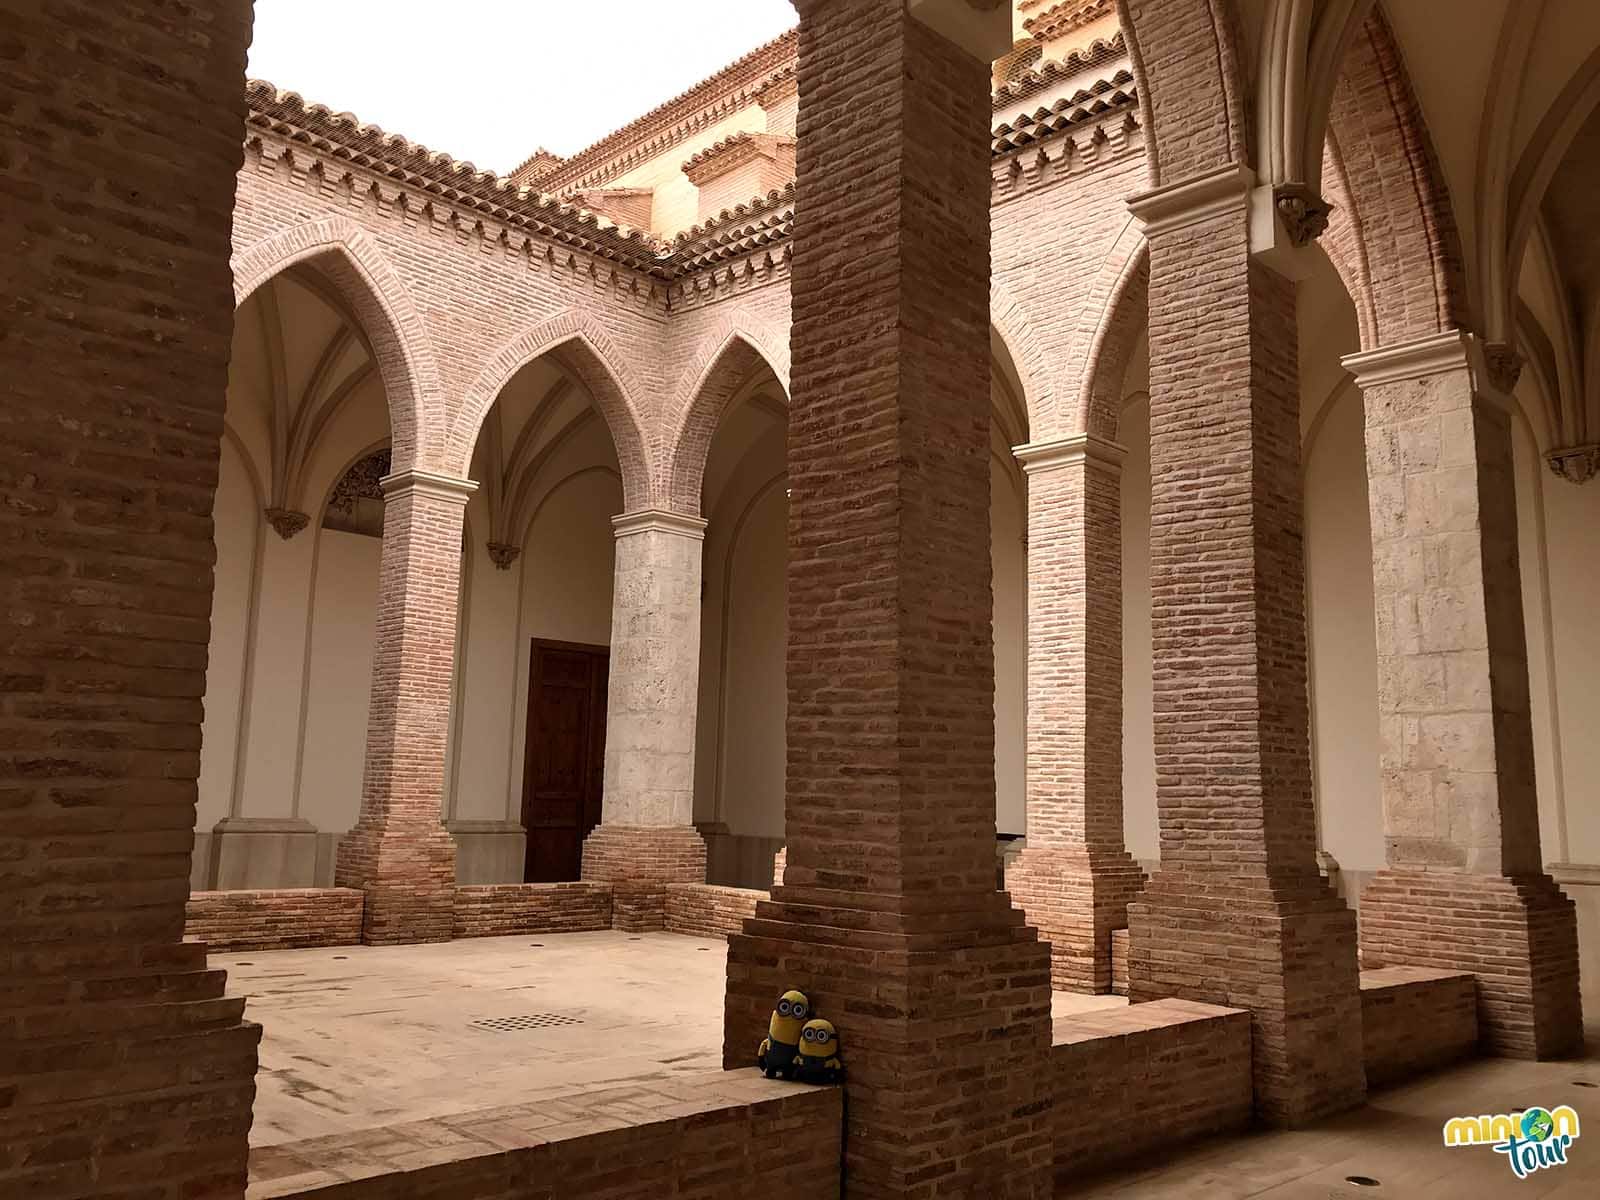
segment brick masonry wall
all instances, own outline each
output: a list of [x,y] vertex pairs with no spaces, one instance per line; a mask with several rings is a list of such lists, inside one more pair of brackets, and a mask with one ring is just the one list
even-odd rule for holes
[[191,892],[186,912],[185,940],[202,942],[210,953],[250,950],[288,949],[360,944],[364,893],[355,889],[307,889]]
[[207,970],[202,946],[181,943],[192,845],[212,583],[212,524],[231,330],[229,211],[243,133],[242,75],[252,10],[247,0],[203,4],[9,0],[0,23],[0,277],[0,563],[0,877],[0,1195],[65,1200],[112,1194],[162,1200],[239,1196],[243,1190],[259,1027],[242,1021],[243,999],[224,995],[225,973]]
[[598,931],[612,928],[612,891],[608,885],[581,883],[481,885],[460,886],[455,889],[453,936],[459,938]]
[[1362,971],[1361,984],[1364,1055],[1368,1088],[1397,1083],[1473,1054],[1478,1044],[1476,986],[1473,975],[1404,967]]
[[665,928],[667,932],[710,938],[716,938],[739,932],[745,919],[754,916],[757,903],[769,898],[769,892],[764,891],[707,885],[668,885],[665,898]]
[[259,1148],[251,1157],[251,1200],[554,1200],[671,1196],[680,1200],[836,1200],[840,1195],[841,1090],[770,1081],[749,1070],[638,1081],[547,1096],[522,1105],[462,1113],[434,1120]]
[[1251,1034],[1249,1013],[1178,1000],[1165,1000],[1058,1020],[1048,1065],[1056,1094],[1052,1121],[1057,1179],[1061,1184],[1096,1168],[1146,1162],[1198,1137],[1240,1131],[1249,1126],[1252,1112]]
[[691,826],[632,827],[602,823],[585,840],[582,853],[583,880],[610,884],[612,890],[614,927],[629,932],[662,930],[666,919],[666,885],[674,883],[705,883],[706,849],[704,838]]

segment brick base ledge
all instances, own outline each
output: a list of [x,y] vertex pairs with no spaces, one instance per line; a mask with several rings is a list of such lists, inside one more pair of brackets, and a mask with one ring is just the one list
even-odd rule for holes
[[185,940],[203,942],[212,953],[351,945],[360,944],[365,895],[355,888],[216,891],[191,893],[186,910]]
[[362,940],[371,946],[449,941],[452,937],[456,867],[454,841],[441,823],[407,826],[364,826],[358,823],[338,844],[335,879],[340,886],[361,888],[366,894]]
[[582,851],[582,878],[586,881],[610,883],[612,887],[614,928],[629,932],[659,931],[665,928],[666,885],[677,883],[705,883],[707,846],[694,826],[642,827],[601,824],[585,840]]
[[1543,1059],[1563,1056],[1581,1048],[1583,1036],[1575,907],[1547,874],[1512,877],[1477,875],[1459,871],[1395,868],[1377,873],[1361,892],[1360,939],[1363,967],[1408,966],[1474,974],[1477,981],[1477,1012],[1480,1041],[1486,1049],[1505,1056]]
[[588,932],[612,928],[612,890],[609,884],[575,882],[457,886],[455,893],[453,935],[457,938]]
[[1127,927],[1127,904],[1140,892],[1147,880],[1143,871],[1126,851],[1100,852],[1068,847],[1028,846],[1006,870],[1006,889],[1051,949],[1053,989],[1098,995],[1113,991],[1111,932]]
[[709,938],[723,937],[740,931],[745,920],[754,916],[758,903],[769,898],[769,892],[704,884],[669,884],[665,890],[665,928],[667,932]]
[[1397,1083],[1468,1057],[1477,1049],[1478,1037],[1475,978],[1470,974],[1403,967],[1364,970],[1361,975],[1364,1057],[1369,1088]]

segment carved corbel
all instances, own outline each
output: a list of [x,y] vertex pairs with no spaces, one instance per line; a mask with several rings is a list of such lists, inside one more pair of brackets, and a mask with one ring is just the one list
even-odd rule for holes
[[1504,343],[1489,343],[1484,346],[1484,359],[1491,385],[1503,395],[1510,395],[1514,390],[1520,377],[1523,366],[1523,358],[1512,345]]
[[1600,473],[1600,442],[1554,450],[1546,455],[1546,461],[1555,475],[1574,484],[1586,483]]
[[265,510],[265,517],[268,523],[282,539],[289,540],[308,526],[310,519],[308,514],[294,510],[272,507]]
[[491,561],[497,570],[509,571],[522,552],[520,546],[497,542],[489,542],[486,547]]
[[1273,193],[1274,205],[1293,246],[1303,247],[1315,240],[1327,229],[1333,207],[1314,190],[1304,183],[1290,183],[1277,186]]

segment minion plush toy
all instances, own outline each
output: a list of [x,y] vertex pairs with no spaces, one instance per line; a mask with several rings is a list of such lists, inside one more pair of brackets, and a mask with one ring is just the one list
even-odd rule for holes
[[794,1078],[801,1082],[811,1084],[836,1084],[843,1081],[844,1067],[838,1055],[839,1047],[837,1033],[832,1023],[824,1019],[814,1019],[805,1023],[802,1030],[799,1051],[794,1060]]
[[762,1042],[758,1051],[757,1064],[769,1079],[776,1077],[791,1078],[796,1061],[803,1025],[809,1012],[809,1003],[806,996],[797,990],[788,990],[780,999],[770,1019],[768,1036]]

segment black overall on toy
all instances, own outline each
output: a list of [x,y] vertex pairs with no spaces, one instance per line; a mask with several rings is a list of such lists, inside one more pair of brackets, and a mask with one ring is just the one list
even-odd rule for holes
[[799,1051],[794,1060],[794,1077],[798,1082],[825,1085],[842,1083],[844,1076],[844,1067],[838,1056],[838,1038],[834,1026],[825,1019],[813,1019],[804,1025],[799,1046]]
[[762,1042],[758,1050],[756,1063],[769,1079],[774,1077],[791,1078],[795,1066],[803,1025],[809,1010],[808,1000],[804,994],[796,990],[789,990],[781,997],[769,1021],[768,1036]]

